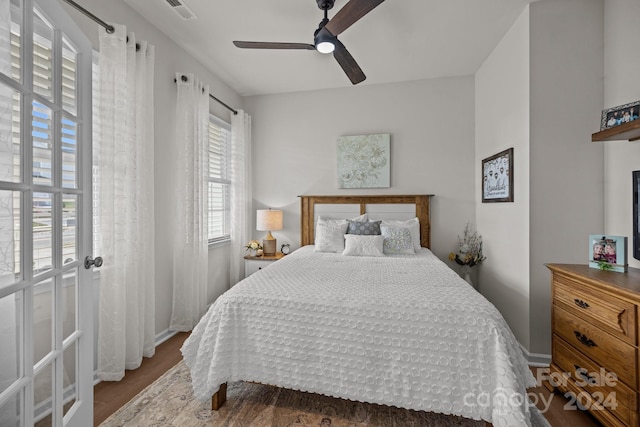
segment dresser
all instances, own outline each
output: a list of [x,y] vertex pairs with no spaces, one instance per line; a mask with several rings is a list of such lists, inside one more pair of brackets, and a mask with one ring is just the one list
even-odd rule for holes
[[247,277],[259,270],[280,259],[284,256],[282,252],[278,252],[273,255],[269,255],[255,256],[247,255],[244,257],[245,263],[245,277]]
[[638,332],[640,296],[640,270],[631,268],[627,273],[610,272],[592,268],[587,265],[559,264],[547,264],[552,274],[552,360],[549,376],[544,384],[551,390],[556,389],[564,393],[569,392],[568,409],[578,408],[589,410],[604,426],[638,426],[639,358],[639,347]]

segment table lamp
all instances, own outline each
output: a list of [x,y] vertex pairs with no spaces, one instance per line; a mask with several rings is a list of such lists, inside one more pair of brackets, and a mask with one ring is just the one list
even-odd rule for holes
[[270,209],[266,210],[257,210],[256,225],[256,229],[259,231],[267,231],[267,233],[263,239],[262,243],[263,245],[263,251],[264,255],[275,255],[276,251],[276,239],[272,236],[271,231],[281,230],[283,227],[283,211]]

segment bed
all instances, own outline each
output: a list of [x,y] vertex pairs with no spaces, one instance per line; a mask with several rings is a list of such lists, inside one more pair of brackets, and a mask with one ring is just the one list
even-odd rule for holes
[[[182,353],[191,373],[194,395],[201,400],[211,399],[214,410],[224,403],[227,382],[250,381],[346,399],[461,416],[508,427],[530,425],[530,411],[526,389],[536,384],[515,338],[499,311],[430,251],[429,195],[386,196],[301,196],[301,248],[240,282],[216,300],[183,345]],[[385,253],[381,256],[348,256],[340,252],[318,252],[316,229],[323,221],[358,220],[383,221],[385,233],[399,231],[395,225],[419,221],[419,235],[411,228],[415,253]]]

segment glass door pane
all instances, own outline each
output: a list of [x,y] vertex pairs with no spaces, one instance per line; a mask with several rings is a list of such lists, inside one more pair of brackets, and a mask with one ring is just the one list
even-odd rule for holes
[[[0,342],[2,342],[2,350],[0,353],[0,395],[20,378],[22,349],[21,346],[21,340],[23,336],[22,307],[22,298],[21,293],[15,293],[6,296],[0,299]],[[0,411],[0,425],[5,425],[3,422],[4,417],[2,411]]]
[[[90,199],[84,199],[84,190],[91,191],[90,111],[82,111],[81,105],[90,106],[91,80],[78,84],[78,76],[91,77],[91,45],[56,1],[33,0],[25,10],[21,0],[0,0],[0,71],[6,78],[0,82],[0,426],[86,426],[92,424],[92,368],[93,330],[91,276],[82,263],[84,252],[91,249],[91,218]],[[82,144],[87,144],[87,150],[81,150]]]
[[54,37],[52,25],[48,23],[42,14],[35,10],[34,17],[33,52],[33,88],[35,92],[50,101],[53,101],[53,54],[52,50]]

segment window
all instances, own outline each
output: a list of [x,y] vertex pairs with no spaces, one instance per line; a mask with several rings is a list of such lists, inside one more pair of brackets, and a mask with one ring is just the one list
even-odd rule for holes
[[231,182],[230,178],[231,140],[231,130],[230,125],[210,114],[209,127],[209,168],[208,201],[209,216],[208,223],[208,238],[210,244],[230,240],[230,198]]
[[[230,228],[231,150],[231,125],[210,114],[208,123],[209,157],[208,208],[208,239],[210,244],[230,240]],[[97,192],[99,191],[100,173],[99,169],[95,166],[98,162],[94,157],[93,180],[93,222],[94,252],[99,253],[101,246],[100,219]],[[98,59],[98,53],[94,51],[93,66],[93,85],[94,91],[93,96],[94,114],[98,107],[99,68]],[[97,131],[99,122],[99,115],[93,114],[94,131],[93,136],[94,145],[99,144],[99,135]]]

